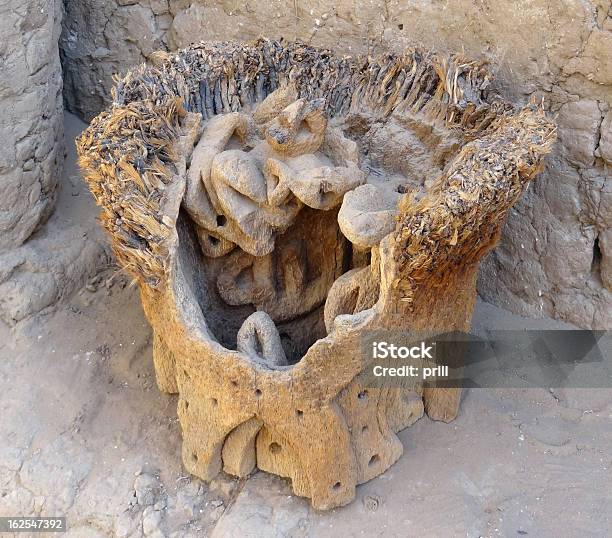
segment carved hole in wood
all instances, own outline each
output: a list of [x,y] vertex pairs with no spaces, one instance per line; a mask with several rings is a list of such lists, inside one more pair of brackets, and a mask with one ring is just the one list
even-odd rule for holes
[[371,467],[375,466],[376,465],[380,462],[380,456],[377,454],[375,454],[369,459],[368,466]]

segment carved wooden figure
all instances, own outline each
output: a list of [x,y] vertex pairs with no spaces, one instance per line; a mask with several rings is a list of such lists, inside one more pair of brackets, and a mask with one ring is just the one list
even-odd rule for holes
[[504,102],[490,88],[489,75],[483,64],[417,50],[374,58],[344,58],[298,43],[284,45],[263,39],[251,44],[203,43],[173,54],[156,53],[153,65],[137,67],[116,84],[113,106],[96,118],[78,141],[80,164],[98,204],[119,262],[139,280],[144,309],[154,331],[154,359],[159,389],[178,394],[178,412],[183,432],[183,462],[190,472],[208,481],[221,471],[245,477],[256,468],[290,478],[296,494],[311,498],[314,507],[325,510],[352,501],[357,485],[383,473],[404,451],[396,434],[426,413],[434,419],[448,421],[458,414],[459,389],[368,388],[363,382],[370,362],[360,348],[363,331],[383,329],[437,333],[469,329],[476,293],[476,275],[480,259],[497,244],[506,213],[538,171],[555,138],[555,125],[533,104],[521,109]]

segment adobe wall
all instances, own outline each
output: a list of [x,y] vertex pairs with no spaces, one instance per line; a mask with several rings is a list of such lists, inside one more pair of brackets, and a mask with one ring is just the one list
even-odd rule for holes
[[51,215],[55,201],[57,183],[63,157],[62,78],[58,47],[61,24],[62,0],[28,0],[19,2],[5,2],[0,5],[0,54],[1,58],[0,81],[0,189],[0,251],[19,246]]
[[[11,326],[69,296],[103,265],[108,264],[108,256],[94,220],[95,208],[87,209],[89,200],[84,187],[71,182],[77,171],[65,168],[65,151],[74,155],[74,147],[64,143],[64,118],[62,96],[62,73],[58,44],[60,35],[63,5],[61,0],[10,0],[0,4],[0,319]],[[69,131],[66,138],[75,137]]]

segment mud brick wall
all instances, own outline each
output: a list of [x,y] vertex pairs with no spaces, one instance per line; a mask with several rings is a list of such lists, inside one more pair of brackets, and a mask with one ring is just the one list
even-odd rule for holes
[[61,24],[62,0],[28,0],[0,2],[0,126],[0,251],[19,246],[47,219],[53,209],[59,172],[63,158],[62,78],[58,46]]
[[[63,8],[62,0],[2,0],[0,4],[0,323],[14,324],[68,297],[102,266],[109,264],[106,248],[95,227],[93,207],[88,210],[86,195],[78,196],[82,191],[71,184],[69,167],[65,169],[64,154],[72,148],[64,146],[64,121],[62,91],[62,73],[58,43],[60,37]],[[68,189],[77,191],[68,195],[68,203],[59,193]]]
[[558,120],[560,137],[546,169],[509,217],[501,244],[486,262],[480,274],[479,292],[485,299],[524,315],[556,317],[585,327],[612,328],[612,183],[610,179],[612,164],[612,15],[610,0],[516,0],[459,0],[452,2],[432,2],[428,0],[308,2],[301,0],[204,1],[200,0],[68,0],[60,46],[64,62],[65,96],[68,109],[89,120],[109,102],[112,75],[146,59],[156,49],[174,50],[200,40],[246,40],[262,36],[301,40],[348,54],[389,49],[398,50],[415,41],[440,50],[466,51],[467,56],[490,59],[496,67],[497,84],[506,96],[521,104],[535,94]]

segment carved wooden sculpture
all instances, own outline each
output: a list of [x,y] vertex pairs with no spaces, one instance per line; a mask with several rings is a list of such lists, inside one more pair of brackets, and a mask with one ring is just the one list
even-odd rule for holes
[[535,105],[516,110],[488,90],[489,76],[482,64],[417,50],[374,58],[343,58],[297,43],[286,46],[264,39],[253,44],[203,43],[173,54],[157,53],[154,65],[135,68],[116,86],[113,106],[96,118],[78,141],[80,161],[121,264],[139,280],[143,304],[154,331],[154,357],[159,389],[179,394],[178,412],[183,432],[183,462],[190,472],[208,481],[222,470],[244,477],[256,467],[291,479],[295,494],[310,497],[315,508],[326,509],[352,501],[356,485],[381,474],[401,456],[403,447],[395,434],[427,412],[432,418],[448,421],[456,417],[460,395],[458,389],[370,389],[362,384],[369,360],[360,351],[360,334],[369,329],[395,328],[432,334],[469,329],[479,260],[497,243],[506,213],[538,171],[555,137],[555,127]]

